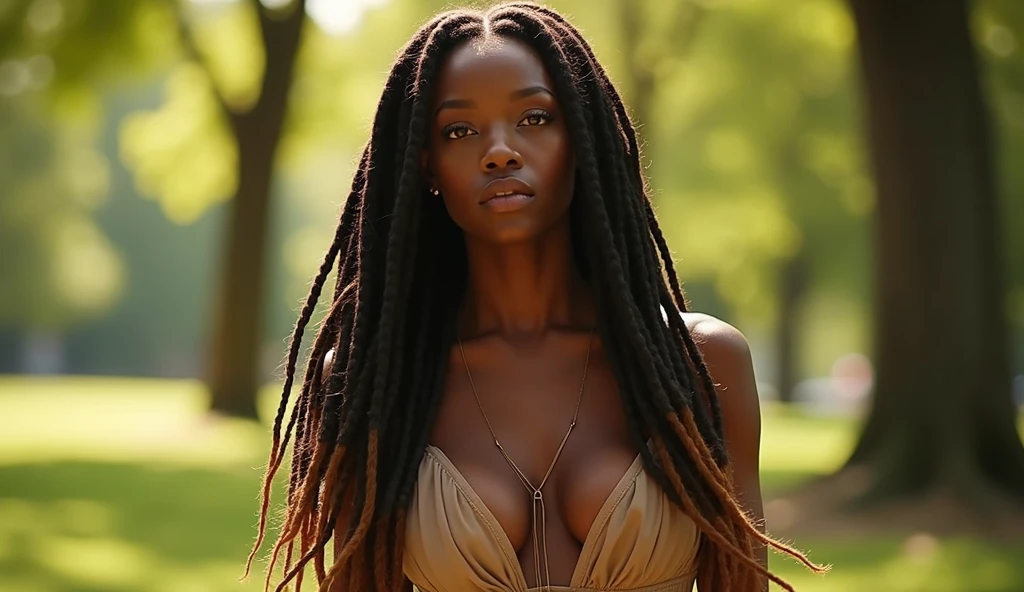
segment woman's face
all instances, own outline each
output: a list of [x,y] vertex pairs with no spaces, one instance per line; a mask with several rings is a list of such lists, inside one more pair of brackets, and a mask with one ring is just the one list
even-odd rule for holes
[[492,38],[486,42],[471,41],[455,49],[443,63],[436,86],[426,161],[427,176],[432,188],[440,191],[450,217],[471,237],[493,243],[522,242],[539,236],[567,217],[574,187],[574,164],[572,147],[561,110],[554,94],[554,86],[538,55],[526,44],[507,38]]

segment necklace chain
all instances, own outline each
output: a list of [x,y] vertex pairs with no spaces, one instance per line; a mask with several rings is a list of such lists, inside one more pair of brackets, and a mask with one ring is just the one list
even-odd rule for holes
[[[458,339],[459,350],[466,370],[467,377],[479,409],[497,448],[503,457],[532,496],[531,512],[532,518],[536,584],[543,590],[550,590],[550,572],[548,562],[546,527],[546,513],[542,490],[552,472],[577,421],[582,400],[593,341],[593,328],[588,334],[588,346],[583,371],[583,375],[572,420],[554,455],[552,460],[539,485],[535,486],[511,458],[502,446],[484,409],[466,357],[461,338]],[[541,555],[543,555],[543,570],[546,579],[541,584]]]

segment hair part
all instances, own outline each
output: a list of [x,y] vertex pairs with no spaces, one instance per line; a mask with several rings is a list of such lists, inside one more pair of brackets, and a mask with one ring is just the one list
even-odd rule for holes
[[[571,209],[574,252],[595,296],[602,339],[621,390],[632,443],[640,451],[647,471],[703,533],[698,565],[698,585],[703,592],[759,589],[767,577],[789,591],[792,587],[757,563],[753,548],[762,543],[795,557],[815,571],[821,571],[801,553],[764,535],[739,506],[734,496],[715,387],[700,354],[679,313],[686,311],[685,299],[647,193],[636,135],[620,96],[579,31],[553,10],[519,1],[484,11],[449,11],[427,22],[399,53],[379,101],[370,139],[365,147],[332,242],[314,280],[291,339],[282,398],[274,422],[272,446],[263,485],[259,533],[246,567],[247,572],[265,537],[272,484],[291,442],[292,452],[283,522],[270,556],[265,585],[270,588],[279,557],[284,554],[278,592],[292,581],[299,590],[305,569],[312,561],[320,590],[389,591],[409,585],[401,570],[407,509],[442,394],[448,352],[453,345],[456,308],[466,284],[465,248],[461,232],[439,202],[428,194],[418,157],[426,145],[433,86],[445,56],[463,41],[514,38],[536,50],[554,80],[580,170]],[[331,270],[338,272],[333,298],[311,346],[299,394],[284,425],[304,334]],[[334,545],[330,563],[326,556],[329,543]]]

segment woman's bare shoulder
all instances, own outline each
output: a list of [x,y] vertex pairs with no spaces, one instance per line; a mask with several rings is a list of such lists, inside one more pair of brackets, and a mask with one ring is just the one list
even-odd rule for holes
[[725,423],[747,433],[760,433],[760,407],[749,343],[744,334],[727,322],[707,314],[687,312],[682,314],[685,323],[700,351],[703,359],[715,384]]

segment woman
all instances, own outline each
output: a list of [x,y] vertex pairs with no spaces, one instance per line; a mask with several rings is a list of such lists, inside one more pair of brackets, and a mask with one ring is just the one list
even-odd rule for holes
[[[768,589],[765,545],[807,558],[761,534],[762,510],[758,479],[759,409],[747,344],[739,332],[715,318],[689,312],[644,187],[635,133],[614,87],[579,32],[553,10],[517,2],[481,13],[457,11],[439,15],[415,34],[391,71],[337,231],[295,329],[264,489],[259,548],[266,523],[271,481],[294,437],[285,520],[268,569],[284,553],[283,587],[313,561],[322,590],[391,591],[414,585],[425,591],[550,589],[690,591],[695,578],[702,592]],[[332,304],[312,346],[299,398],[282,434],[282,426],[303,333],[336,258],[337,280]]]

